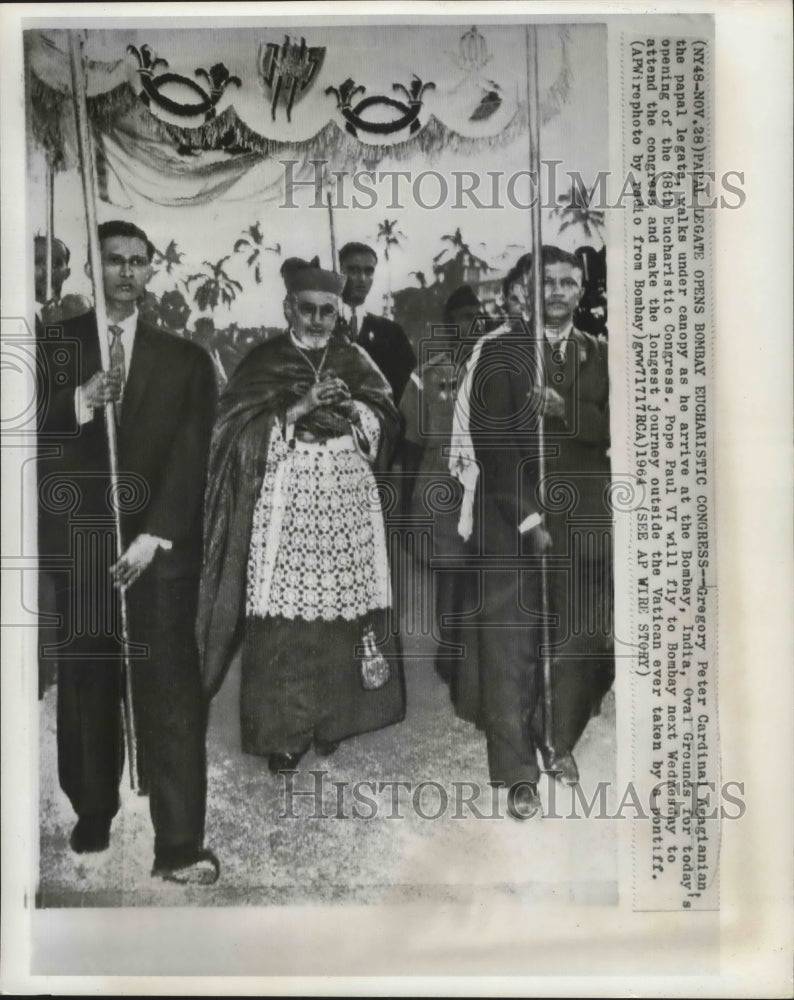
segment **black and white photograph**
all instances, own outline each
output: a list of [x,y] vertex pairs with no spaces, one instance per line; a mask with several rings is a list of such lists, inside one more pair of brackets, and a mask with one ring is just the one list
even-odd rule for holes
[[[727,742],[733,732],[723,675],[743,647],[723,641],[735,603],[726,536],[724,394],[716,241],[751,198],[746,165],[719,152],[715,10],[647,16],[523,5],[356,12],[327,5],[149,17],[112,4],[79,17],[56,5],[18,21],[19,153],[24,185],[13,193],[21,277],[3,314],[3,479],[17,483],[15,514],[4,505],[4,634],[25,664],[16,689],[27,830],[20,864],[32,976],[332,976],[653,974],[652,921],[676,954],[675,975],[720,976],[724,901],[734,884],[721,865],[754,802]],[[206,944],[227,913],[240,935],[233,949]],[[599,925],[611,942],[594,960]]]
[[[26,30],[31,144],[30,198],[41,377],[38,475],[40,587],[57,622],[41,644],[41,906],[327,902],[508,891],[541,898],[561,890],[590,902],[616,902],[616,845],[605,824],[576,825],[576,842],[538,823],[548,793],[615,779],[607,285],[604,210],[588,206],[592,179],[609,166],[605,25],[582,25],[317,28],[253,32],[246,29]],[[561,189],[555,207],[532,214],[529,166],[543,155]],[[472,851],[504,855],[473,884],[460,881]],[[451,870],[427,879],[435,858],[446,857]],[[483,178],[482,158],[499,168]]]

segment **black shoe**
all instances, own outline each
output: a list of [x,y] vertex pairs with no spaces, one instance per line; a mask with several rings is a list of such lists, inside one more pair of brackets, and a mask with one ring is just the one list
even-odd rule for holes
[[70,835],[70,846],[76,854],[97,853],[104,851],[109,847],[110,833],[112,818],[104,814],[89,816],[84,816],[79,818]]
[[329,757],[335,753],[339,746],[339,741],[333,741],[315,740],[314,747],[317,754],[322,757]]
[[508,811],[513,818],[520,820],[526,820],[540,812],[541,805],[536,782],[521,781],[511,786],[508,793]]
[[541,755],[543,762],[544,771],[551,774],[562,785],[569,787],[579,783],[579,772],[573,755],[569,752],[558,752],[548,748],[541,748]]
[[220,865],[216,856],[210,851],[206,849],[199,849],[184,854],[181,858],[156,859],[151,873],[153,877],[157,877],[167,881],[183,885],[212,885],[218,880],[220,872]]
[[273,753],[268,756],[268,767],[272,774],[277,774],[286,771],[290,771],[295,770],[303,755],[302,753]]

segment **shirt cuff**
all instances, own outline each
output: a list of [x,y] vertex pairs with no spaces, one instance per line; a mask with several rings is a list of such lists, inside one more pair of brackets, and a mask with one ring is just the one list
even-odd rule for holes
[[143,533],[140,537],[153,540],[160,547],[166,551],[170,551],[173,547],[173,541],[146,533]]
[[530,514],[519,524],[518,529],[521,534],[525,533],[536,527],[542,523],[542,518],[541,514],[537,512],[534,512]]
[[86,403],[82,387],[78,386],[75,390],[75,395],[74,399],[76,419],[79,427],[93,420],[94,412],[93,408]]

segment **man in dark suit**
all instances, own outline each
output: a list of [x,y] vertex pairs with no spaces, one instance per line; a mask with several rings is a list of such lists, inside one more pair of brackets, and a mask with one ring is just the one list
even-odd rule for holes
[[[529,311],[514,316],[479,342],[460,381],[455,413],[465,415],[459,431],[468,423],[470,445],[463,444],[457,473],[465,489],[458,532],[468,540],[479,585],[474,634],[462,632],[468,654],[462,668],[453,679],[453,697],[457,713],[485,730],[490,781],[508,787],[508,811],[516,818],[525,820],[539,811],[537,741],[531,724],[538,704],[538,635],[542,623],[540,557],[552,544],[536,502],[537,466],[534,444],[539,410],[529,400],[536,369]],[[472,661],[476,668],[476,678],[470,678]]]
[[553,704],[552,747],[541,747],[545,768],[566,784],[578,782],[578,769],[572,753],[590,718],[599,711],[602,699],[614,680],[612,568],[612,515],[610,499],[610,472],[609,379],[606,341],[574,327],[574,316],[584,293],[581,259],[555,247],[544,247],[544,390],[540,401],[545,417],[547,463],[541,497],[544,521],[552,540],[547,572],[549,607],[554,623],[549,629]]
[[366,244],[351,242],[342,247],[339,254],[339,269],[347,278],[343,296],[348,336],[367,352],[386,378],[392,388],[395,404],[399,405],[404,390],[417,361],[415,352],[402,328],[390,319],[365,312],[363,306],[372,286],[378,259],[376,252]]
[[[50,297],[47,293],[47,238],[38,235],[34,239],[34,283],[35,313],[34,322],[37,351],[44,337],[46,325],[55,323],[61,318],[59,306],[62,288],[71,273],[69,265],[70,252],[64,241],[51,237]],[[39,645],[39,699],[55,678],[55,660],[44,653],[45,649],[52,646],[54,639],[52,627],[47,622],[56,614],[54,581],[51,573],[41,568],[38,575]],[[49,547],[46,512],[39,506],[38,532],[38,551],[47,551]]]
[[[480,558],[481,605],[477,617],[478,685],[459,712],[486,730],[490,779],[512,789],[507,805],[516,818],[527,818],[538,811],[539,750],[545,769],[566,784],[579,780],[572,749],[612,682],[610,513],[608,507],[609,463],[608,375],[605,344],[573,328],[572,317],[582,291],[581,272],[577,258],[551,247],[543,249],[545,330],[542,370],[538,378],[537,347],[533,335],[528,280],[532,261],[526,256],[508,284],[522,313],[485,338],[464,387],[473,452],[478,466],[472,551]],[[545,741],[540,669],[543,639],[541,555],[547,556],[553,703],[551,746]],[[543,484],[539,477],[539,415],[544,414],[546,469]]]
[[[206,788],[205,736],[206,720],[194,632],[202,543],[202,503],[216,392],[212,362],[200,347],[143,323],[136,310],[151,275],[152,245],[143,232],[128,222],[108,222],[98,227],[107,313],[110,368],[102,371],[96,313],[64,322],[54,336],[50,330],[43,344],[40,432],[43,441],[60,445],[57,456],[41,463],[41,497],[52,523],[51,550],[40,555],[60,569],[56,599],[60,616],[57,727],[59,779],[78,817],[69,842],[77,854],[107,849],[112,821],[119,807],[119,783],[123,765],[120,589],[126,593],[141,785],[148,790],[155,837],[153,875],[180,883],[208,884],[218,879],[218,862],[203,846]],[[116,551],[105,408],[110,402],[117,422],[119,479],[115,499],[121,511],[123,552]]]

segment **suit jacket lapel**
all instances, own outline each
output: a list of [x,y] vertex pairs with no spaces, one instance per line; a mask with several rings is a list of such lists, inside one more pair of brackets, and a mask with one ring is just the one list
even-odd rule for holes
[[577,353],[573,355],[581,366],[588,360],[590,344],[587,337],[584,333],[573,327],[571,331],[569,347],[568,348],[570,353],[574,346]]
[[131,425],[150,385],[157,353],[152,332],[139,320],[137,327],[131,362],[122,400],[121,427],[122,432]]
[[370,342],[371,321],[372,317],[368,312],[363,315],[361,319],[357,341],[358,345],[362,347],[366,347],[367,343]]
[[93,311],[85,316],[85,324],[81,333],[81,339],[83,343],[83,354],[80,361],[80,382],[86,381],[89,377],[102,368],[102,357],[99,342],[98,328],[96,315]]

